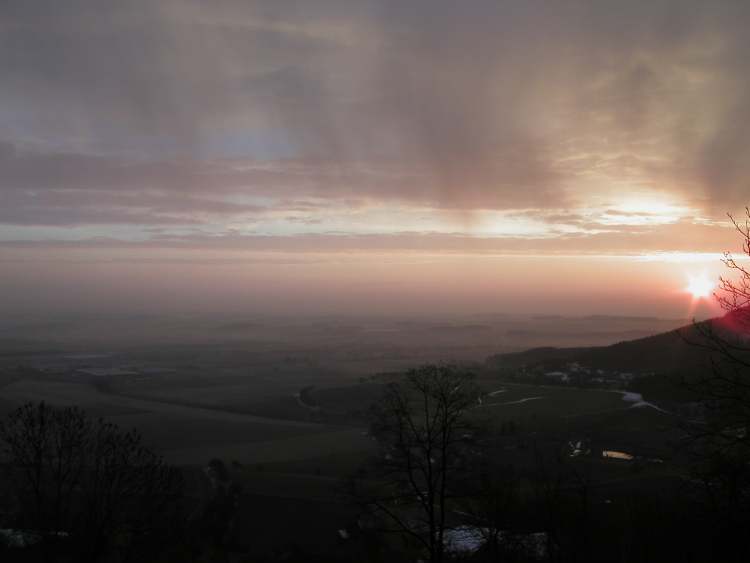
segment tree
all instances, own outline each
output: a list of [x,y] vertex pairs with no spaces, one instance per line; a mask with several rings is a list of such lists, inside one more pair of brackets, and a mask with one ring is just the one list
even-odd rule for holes
[[99,420],[93,420],[77,407],[55,408],[43,402],[36,404],[28,403],[8,415],[0,425],[0,443],[3,447],[8,478],[18,497],[20,510],[17,516],[17,525],[38,532],[44,540],[46,559],[51,560],[66,552],[49,547],[65,538],[65,545],[77,561],[99,561],[117,551],[121,559],[128,559],[140,540],[145,538],[158,527],[166,509],[180,496],[182,488],[181,475],[142,444],[140,436],[134,431],[123,432],[116,425]]
[[[709,369],[688,384],[697,394],[705,410],[702,428],[697,434],[709,438],[713,447],[726,453],[732,452],[739,453],[750,447],[748,432],[750,428],[750,270],[727,252],[723,260],[731,276],[721,276],[715,298],[726,313],[722,319],[695,324],[699,340],[691,342],[708,351]],[[743,253],[750,258],[750,209],[746,209],[747,219],[741,224],[730,215],[730,219],[743,240]],[[749,450],[742,455],[750,454]]]
[[[704,372],[685,384],[698,397],[703,415],[687,424],[694,480],[701,483],[713,513],[712,519],[719,534],[716,543],[731,552],[737,547],[736,553],[726,553],[727,557],[744,556],[744,545],[737,545],[750,513],[750,269],[730,253],[725,253],[723,261],[730,273],[721,277],[715,298],[726,313],[723,318],[695,324],[696,337],[689,340],[707,351],[708,365]],[[742,239],[742,249],[745,256],[750,257],[750,209],[746,209],[746,219],[740,222],[730,215],[730,220]]]
[[204,508],[201,521],[202,532],[209,537],[214,546],[221,547],[231,538],[236,521],[242,491],[242,487],[231,479],[229,471],[223,461],[217,458],[213,458],[209,462],[205,471],[212,490],[210,499]]
[[477,530],[483,541],[483,548],[489,558],[496,560],[512,551],[515,546],[509,540],[515,531],[522,509],[520,475],[513,465],[497,465],[491,457],[482,461],[478,472],[476,485],[478,490],[464,501],[463,513],[468,524]]
[[37,405],[28,404],[11,413],[0,426],[0,439],[4,446],[4,452],[9,460],[9,471],[11,480],[18,484],[19,505],[27,508],[22,512],[22,526],[40,531],[45,534],[51,534],[64,529],[71,520],[72,496],[81,481],[84,465],[86,441],[91,429],[91,423],[80,409],[54,410],[42,402]]
[[443,560],[445,532],[448,525],[449,506],[459,485],[467,470],[467,458],[471,453],[471,438],[475,428],[468,416],[469,408],[476,403],[478,393],[473,383],[472,375],[454,366],[444,365],[426,365],[409,371],[402,380],[388,385],[382,398],[373,408],[371,432],[381,448],[381,457],[375,468],[379,470],[376,490],[367,495],[365,504],[386,522],[386,530],[401,532],[414,541],[428,556],[430,562],[437,563]]

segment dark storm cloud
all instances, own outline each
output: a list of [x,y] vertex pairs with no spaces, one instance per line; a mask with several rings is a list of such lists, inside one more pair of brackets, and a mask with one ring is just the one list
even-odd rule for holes
[[[614,1],[525,2],[418,0],[213,1],[108,2],[83,0],[36,2],[6,0],[0,7],[0,222],[20,224],[193,223],[262,213],[254,204],[236,203],[244,197],[368,199],[459,209],[567,208],[577,205],[616,181],[651,187],[723,209],[750,194],[750,74],[748,67],[750,8],[745,2],[656,1],[647,3]],[[294,216],[294,222],[319,221],[313,209],[309,218]]]

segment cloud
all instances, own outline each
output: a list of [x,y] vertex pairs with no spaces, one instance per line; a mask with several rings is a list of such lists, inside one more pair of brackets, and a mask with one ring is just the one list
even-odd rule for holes
[[79,240],[0,241],[0,259],[29,259],[34,256],[70,260],[78,256],[98,256],[106,261],[120,255],[149,260],[155,256],[172,256],[181,260],[192,258],[226,260],[248,258],[269,253],[276,255],[323,255],[340,254],[368,256],[372,253],[430,255],[442,254],[515,255],[637,256],[643,254],[685,252],[719,253],[736,250],[739,242],[730,224],[704,224],[683,220],[672,224],[655,227],[651,225],[625,225],[593,231],[559,232],[544,236],[470,236],[458,233],[414,232],[396,232],[387,234],[325,233],[276,236],[228,232],[213,234],[196,230],[179,234],[152,229],[150,239],[137,241],[102,237]]
[[31,225],[131,224],[157,226],[210,224],[216,230],[237,220],[288,212],[283,201],[319,199],[312,209],[288,216],[294,225],[325,225],[327,200],[333,208],[347,200],[455,211],[459,230],[479,211],[531,209],[574,215],[587,205],[609,203],[637,188],[666,193],[717,216],[747,199],[750,155],[750,76],[747,60],[750,8],[746,3],[667,0],[657,2],[579,1],[560,3],[424,0],[368,0],[354,3],[341,0],[182,1],[110,3],[87,0],[27,2],[8,0],[0,6],[0,122],[4,127],[0,146],[0,223]]

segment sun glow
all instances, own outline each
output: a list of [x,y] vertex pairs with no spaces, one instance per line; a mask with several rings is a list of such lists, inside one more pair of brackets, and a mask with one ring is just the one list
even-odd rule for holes
[[710,280],[705,274],[699,275],[690,276],[688,282],[686,289],[687,292],[691,294],[694,299],[700,299],[709,297],[712,293],[716,285],[714,281]]
[[596,222],[607,225],[617,225],[640,226],[673,224],[698,212],[678,201],[666,198],[658,194],[650,192],[644,192],[614,203],[608,203],[605,209],[600,212]]

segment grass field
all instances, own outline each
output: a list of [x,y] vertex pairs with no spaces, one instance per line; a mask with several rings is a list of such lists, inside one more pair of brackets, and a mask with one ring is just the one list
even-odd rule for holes
[[97,417],[101,416],[126,428],[136,427],[143,436],[145,442],[164,455],[167,460],[180,464],[203,464],[213,456],[248,463],[260,463],[311,457],[332,451],[367,449],[370,445],[359,431],[326,424],[262,417],[222,410],[143,399],[102,392],[91,384],[39,379],[26,379],[6,385],[0,392],[0,407],[7,411],[28,401],[44,401],[56,405],[78,405]]
[[[45,401],[54,405],[75,405],[126,428],[137,428],[147,444],[189,476],[188,489],[196,504],[210,500],[213,490],[202,468],[215,457],[227,465],[233,482],[241,486],[231,548],[250,560],[279,559],[297,553],[298,560],[323,560],[337,554],[352,560],[365,560],[367,539],[356,527],[358,508],[348,495],[347,481],[354,476],[368,481],[377,475],[365,464],[382,453],[367,431],[367,410],[383,391],[382,381],[319,372],[315,367],[306,373],[298,366],[273,372],[224,368],[213,371],[206,369],[182,369],[147,377],[90,378],[44,374],[6,375],[0,381],[0,415],[28,401]],[[479,454],[501,466],[512,465],[529,476],[537,473],[541,453],[554,471],[573,472],[588,483],[592,511],[611,511],[613,506],[625,506],[634,495],[654,495],[678,487],[682,478],[678,463],[673,463],[670,443],[680,439],[673,416],[649,407],[634,408],[618,391],[518,384],[491,378],[478,380],[483,393],[471,411],[471,417],[490,428],[488,448]],[[582,439],[592,448],[589,456],[571,458],[563,445]],[[603,449],[619,450],[637,456],[634,462],[606,459],[600,455]],[[521,491],[533,498],[533,486],[528,479]],[[563,492],[575,501],[578,491],[570,487]],[[343,540],[339,531],[346,530],[355,541]],[[558,467],[555,454],[564,458]]]
[[[275,370],[264,368],[245,370],[234,367],[177,369],[173,372],[146,377],[94,379],[47,376],[6,377],[0,381],[0,410],[5,412],[25,402],[43,400],[56,405],[78,405],[125,428],[138,428],[147,444],[157,450],[169,462],[185,466],[203,466],[210,458],[220,458],[241,468],[248,493],[321,500],[330,496],[343,478],[352,475],[376,452],[375,443],[367,434],[367,409],[382,394],[383,384],[329,372],[296,364]],[[512,384],[491,377],[478,380],[484,395],[472,410],[472,417],[493,429],[497,435],[495,453],[504,463],[532,464],[534,448],[548,448],[583,439],[592,445],[592,470],[608,481],[658,478],[665,469],[653,467],[635,477],[627,465],[596,458],[604,448],[624,451],[643,458],[670,458],[670,443],[680,438],[671,416],[648,407],[633,408],[618,391]],[[315,410],[299,399],[299,392],[307,385],[306,400],[314,402]]]

